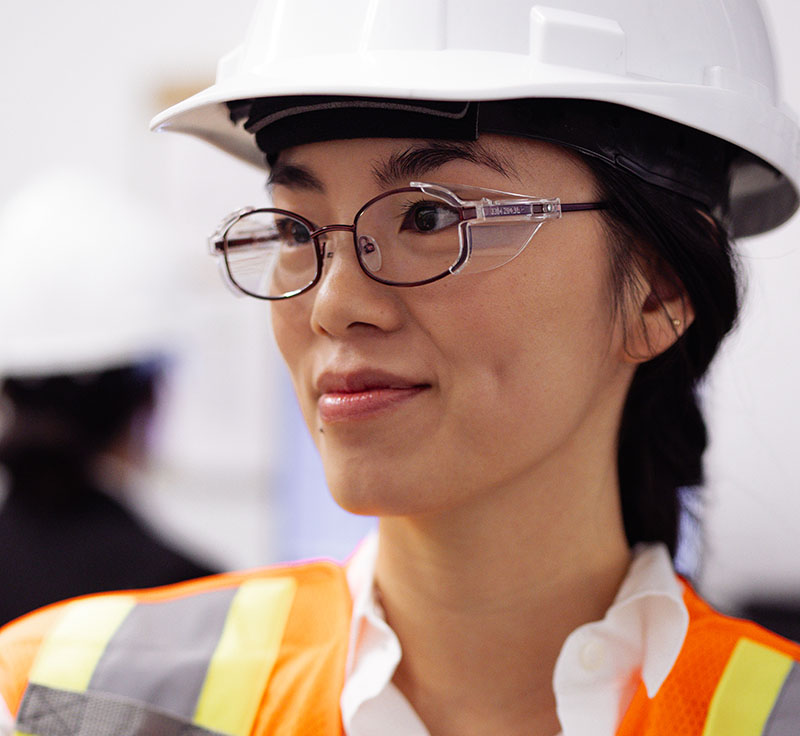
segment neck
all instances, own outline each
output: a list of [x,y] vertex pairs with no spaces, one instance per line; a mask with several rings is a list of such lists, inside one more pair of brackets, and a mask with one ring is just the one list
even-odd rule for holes
[[376,579],[388,621],[399,637],[404,653],[394,681],[415,708],[433,736],[495,732],[552,735],[559,731],[552,686],[552,673],[564,639],[579,625],[602,618],[612,601],[629,565],[630,555],[621,525],[614,463],[610,461],[600,479],[571,477],[569,486],[560,472],[557,481],[495,490],[473,506],[424,517],[382,519]]

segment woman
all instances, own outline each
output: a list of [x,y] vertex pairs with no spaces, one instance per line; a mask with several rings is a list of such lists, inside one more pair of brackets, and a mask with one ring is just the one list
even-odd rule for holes
[[[736,281],[727,236],[759,233],[786,220],[797,207],[797,130],[757,87],[772,84],[768,48],[756,4],[703,4],[702,32],[686,29],[692,4],[593,2],[591,17],[574,1],[547,8],[508,0],[498,15],[479,3],[262,3],[246,44],[221,65],[218,85],[160,116],[155,125],[191,132],[247,159],[268,162],[273,206],[231,215],[210,241],[236,289],[272,302],[272,323],[336,500],[348,510],[380,516],[379,534],[360,547],[345,569],[323,563],[207,580],[174,589],[83,600],[25,619],[3,633],[9,681],[1,690],[23,733],[42,734],[68,710],[103,734],[136,722],[133,734],[191,727],[198,733],[609,734],[777,734],[797,731],[800,648],[757,627],[713,613],[673,571],[682,488],[701,482],[705,430],[693,390],[737,314]],[[80,652],[82,667],[60,665],[65,649]]]

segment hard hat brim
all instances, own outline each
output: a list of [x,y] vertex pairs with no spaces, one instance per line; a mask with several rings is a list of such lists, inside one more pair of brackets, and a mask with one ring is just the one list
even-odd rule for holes
[[[400,56],[375,54],[371,66],[352,54],[315,59],[310,57],[272,64],[267,73],[224,77],[218,83],[157,115],[151,123],[152,130],[181,132],[195,136],[243,160],[260,167],[268,166],[263,152],[241,122],[234,123],[228,103],[257,98],[299,95],[325,95],[424,100],[483,101],[528,98],[560,98],[609,102],[651,114],[715,136],[753,154],[764,170],[753,178],[754,166],[745,169],[732,180],[732,198],[749,196],[754,186],[762,187],[759,200],[781,203],[767,216],[757,212],[748,223],[735,228],[738,236],[757,234],[777,226],[789,218],[798,207],[800,183],[800,162],[797,126],[791,116],[765,99],[759,105],[751,95],[720,87],[638,80],[611,74],[554,67],[537,71],[536,65],[523,69],[516,54],[497,54],[491,66],[468,51],[451,51],[446,55],[429,51],[431,68],[437,69],[429,89],[422,88]],[[441,78],[455,79],[443,66],[470,70],[462,85],[441,86]],[[480,70],[491,67],[491,78],[480,80]],[[415,68],[425,61],[423,51],[415,55]],[[291,63],[291,75],[285,74],[285,65]]]

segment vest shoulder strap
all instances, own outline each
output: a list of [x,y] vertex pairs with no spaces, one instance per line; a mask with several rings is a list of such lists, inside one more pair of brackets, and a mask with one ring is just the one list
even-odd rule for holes
[[34,736],[68,736],[79,733],[91,736],[116,732],[240,736],[283,733],[271,725],[285,718],[301,719],[312,717],[326,728],[309,732],[340,735],[338,700],[343,681],[351,604],[344,572],[339,566],[323,562],[240,574],[222,575],[152,590],[90,596],[59,604],[20,620],[0,633],[0,687],[10,709],[17,713],[18,733]]
[[713,610],[687,585],[683,597],[690,615],[689,629],[681,652],[669,676],[653,699],[649,699],[643,685],[639,687],[618,731],[618,736],[763,736],[786,736],[800,733],[800,645],[782,638],[753,623],[725,616]]

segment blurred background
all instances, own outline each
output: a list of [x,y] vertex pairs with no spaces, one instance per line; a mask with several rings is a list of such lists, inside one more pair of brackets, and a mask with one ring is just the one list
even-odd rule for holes
[[[158,410],[149,433],[150,461],[129,479],[134,489],[124,502],[160,534],[194,557],[218,569],[236,569],[287,559],[324,555],[343,559],[373,523],[344,513],[328,497],[318,462],[272,340],[267,305],[233,296],[222,283],[213,260],[207,254],[206,237],[227,214],[245,205],[264,203],[264,174],[187,137],[150,134],[148,124],[153,114],[212,83],[217,59],[243,38],[254,0],[199,1],[195,0],[111,4],[97,0],[82,0],[68,4],[47,0],[40,4],[4,3],[0,12],[0,85],[5,113],[0,121],[0,209],[18,193],[55,169],[87,174],[129,198],[154,226],[152,240],[173,250],[161,260],[152,256],[153,300],[162,300],[165,271],[174,279],[173,345],[159,390]],[[40,317],[63,310],[58,294],[39,293]],[[90,218],[85,225],[90,232],[107,224]],[[0,371],[3,364],[3,337],[0,333]],[[11,266],[4,256],[0,268]]]
[[[151,257],[154,273],[163,273],[169,258],[177,259],[176,284],[182,306],[174,311],[177,331],[160,386],[156,418],[148,435],[150,460],[133,475],[125,504],[160,536],[214,569],[231,569],[308,556],[345,557],[374,522],[342,513],[327,496],[319,465],[270,335],[267,307],[253,300],[237,299],[223,287],[204,240],[229,211],[265,201],[263,174],[189,137],[149,134],[148,122],[156,112],[212,83],[217,59],[242,39],[256,0],[140,0],[136,3],[42,0],[37,3],[4,3],[0,12],[0,83],[4,113],[0,119],[0,209],[21,189],[54,167],[79,168],[104,181],[149,213],[154,242],[167,244],[171,258]],[[711,431],[704,536],[685,546],[681,559],[711,602],[731,612],[777,604],[784,610],[800,609],[800,393],[797,362],[800,352],[800,215],[778,231],[739,244],[749,289],[740,326],[723,350],[704,389]],[[777,52],[785,99],[796,110],[800,110],[800,50],[793,36],[800,25],[800,4],[792,0],[763,0]],[[41,293],[42,314],[61,309],[57,299]]]

